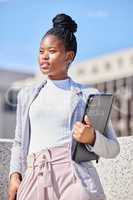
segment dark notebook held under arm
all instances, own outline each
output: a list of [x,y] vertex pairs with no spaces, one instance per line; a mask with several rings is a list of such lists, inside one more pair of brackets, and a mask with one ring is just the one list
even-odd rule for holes
[[[92,123],[94,128],[100,132],[100,133],[105,135],[108,122],[111,111],[113,100],[114,98],[112,94],[110,93],[100,93],[98,94],[93,94],[89,96],[86,106],[84,116],[87,114],[87,115],[90,119]],[[80,143],[73,138],[72,147],[72,159],[76,162],[84,162],[92,160],[98,160],[99,156],[93,152],[88,151],[84,144],[82,143]],[[83,118],[84,120],[84,117]]]

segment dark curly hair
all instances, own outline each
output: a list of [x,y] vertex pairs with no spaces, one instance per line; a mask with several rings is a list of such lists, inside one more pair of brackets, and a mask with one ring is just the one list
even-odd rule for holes
[[65,14],[59,14],[55,16],[52,21],[53,23],[53,28],[52,28],[46,32],[42,39],[43,40],[46,36],[50,34],[51,35],[57,36],[63,43],[66,50],[67,51],[72,51],[70,50],[74,51],[75,56],[76,55],[77,49],[77,43],[76,38],[74,34],[77,30],[77,25],[75,21],[69,16]]

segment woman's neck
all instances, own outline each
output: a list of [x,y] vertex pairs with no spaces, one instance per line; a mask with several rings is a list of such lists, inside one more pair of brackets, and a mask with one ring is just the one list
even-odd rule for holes
[[53,80],[64,80],[69,78],[69,76],[67,75],[63,76],[65,75],[61,76],[48,76],[48,79]]

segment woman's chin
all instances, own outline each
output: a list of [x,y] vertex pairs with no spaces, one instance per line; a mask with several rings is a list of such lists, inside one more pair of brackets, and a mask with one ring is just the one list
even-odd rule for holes
[[49,69],[41,69],[41,72],[46,75],[50,74],[49,73]]

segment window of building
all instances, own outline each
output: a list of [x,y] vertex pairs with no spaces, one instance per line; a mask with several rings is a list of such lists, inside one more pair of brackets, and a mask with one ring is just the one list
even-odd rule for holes
[[85,74],[85,70],[81,68],[80,67],[77,71],[77,74],[80,75],[84,75]]
[[120,56],[117,60],[118,67],[122,67],[123,65],[123,60]]
[[133,55],[131,55],[130,60],[131,65],[133,65]]
[[94,74],[99,72],[98,66],[97,65],[93,65],[95,66],[92,66],[91,72]]
[[111,69],[111,65],[110,62],[106,62],[105,65],[105,70],[107,70],[107,71]]

